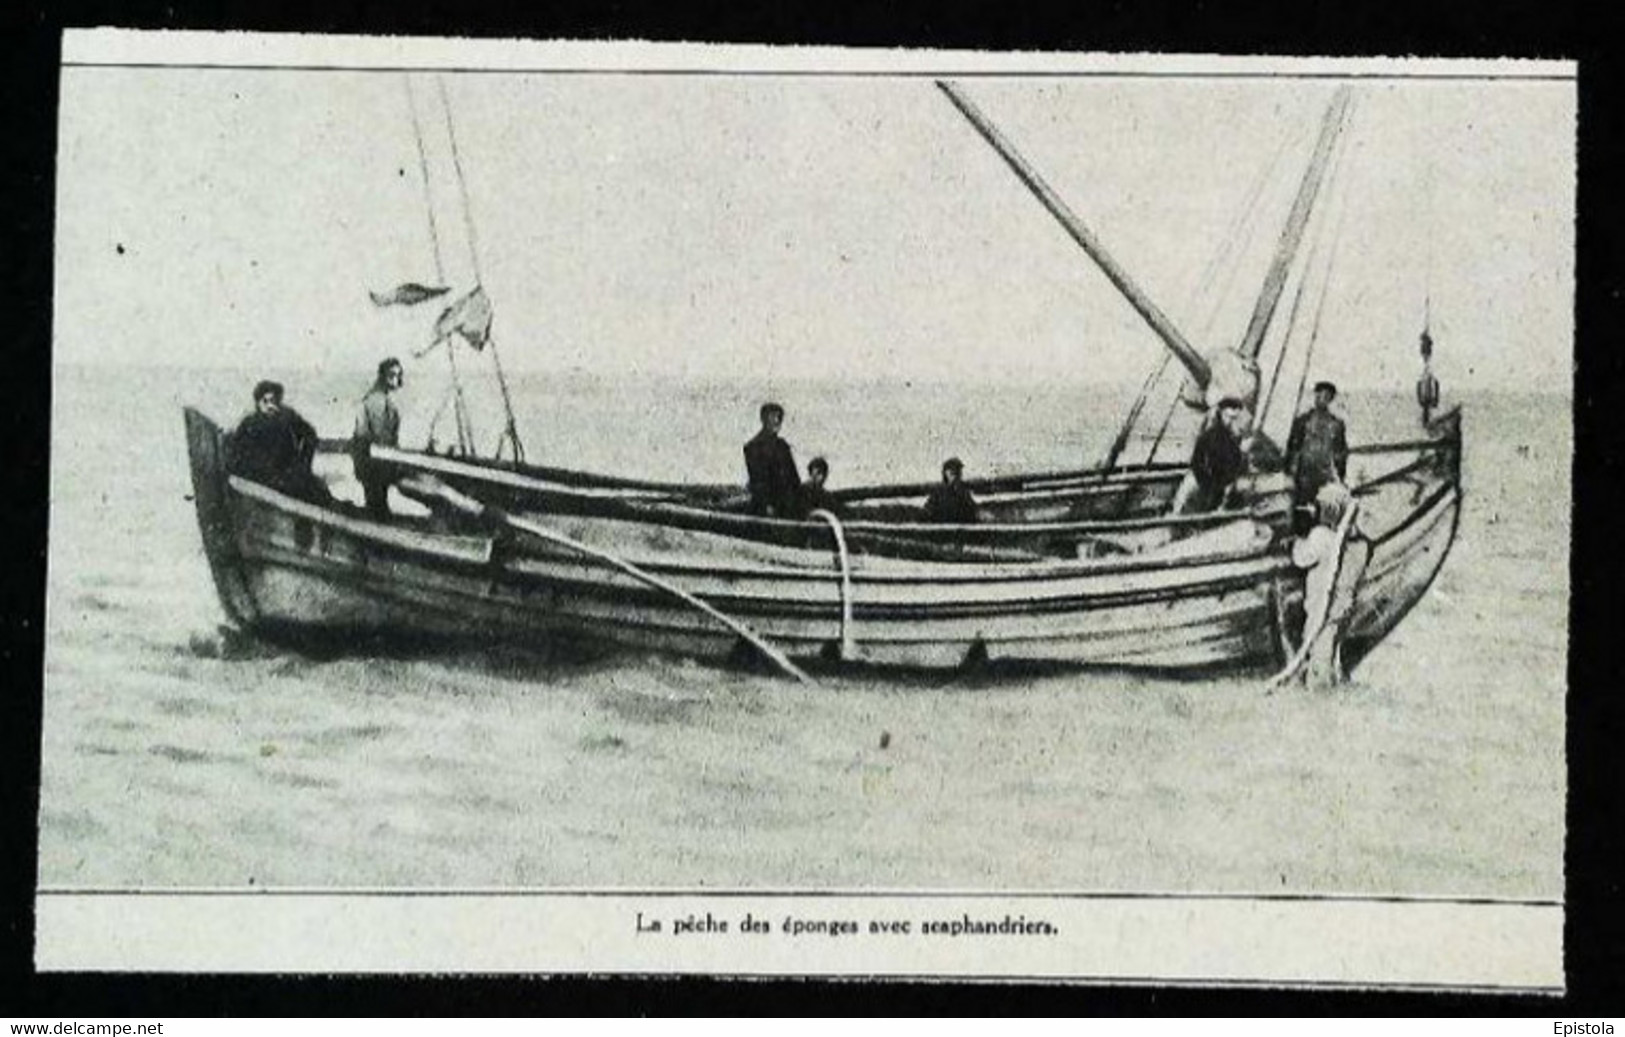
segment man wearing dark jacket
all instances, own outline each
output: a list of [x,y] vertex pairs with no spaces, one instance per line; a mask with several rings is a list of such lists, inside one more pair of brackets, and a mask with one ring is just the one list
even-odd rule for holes
[[1222,506],[1229,489],[1247,469],[1247,461],[1240,444],[1245,414],[1240,400],[1228,397],[1220,402],[1217,414],[1198,438],[1191,458],[1191,467],[1195,482],[1195,489],[1185,506],[1186,511],[1196,513],[1213,511]]
[[962,482],[963,464],[959,458],[951,457],[942,465],[942,482],[930,492],[924,506],[925,521],[950,524],[973,524],[979,521],[978,506],[971,492]]
[[1294,419],[1286,448],[1287,470],[1293,479],[1295,504],[1313,504],[1321,487],[1332,482],[1343,482],[1346,477],[1348,451],[1345,422],[1330,411],[1330,405],[1338,391],[1333,382],[1321,381],[1314,386],[1314,407]]
[[823,510],[840,518],[842,506],[825,487],[829,472],[828,462],[822,457],[815,457],[807,464],[808,478],[801,485],[797,494],[797,506],[795,518],[804,519],[810,516],[814,510]]
[[784,408],[775,402],[763,403],[759,413],[762,426],[758,433],[744,445],[751,510],[756,515],[785,518],[796,516],[801,480],[790,445],[778,435],[784,419]]
[[228,447],[228,469],[234,474],[296,497],[322,503],[330,500],[325,484],[310,470],[318,439],[315,429],[293,409],[283,405],[284,388],[278,382],[264,380],[254,386],[254,409],[244,416],[231,437]]

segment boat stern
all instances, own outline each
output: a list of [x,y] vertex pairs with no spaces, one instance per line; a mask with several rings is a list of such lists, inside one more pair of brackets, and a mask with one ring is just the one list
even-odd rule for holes
[[239,627],[248,628],[258,622],[258,612],[244,576],[228,494],[224,431],[209,418],[193,408],[186,407],[184,415],[194,503],[205,552],[218,595],[227,617]]

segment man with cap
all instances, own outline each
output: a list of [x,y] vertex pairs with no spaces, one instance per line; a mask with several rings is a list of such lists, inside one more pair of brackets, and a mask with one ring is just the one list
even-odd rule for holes
[[785,518],[795,517],[798,510],[798,493],[801,481],[791,447],[779,434],[784,418],[784,408],[776,402],[766,402],[758,410],[762,428],[743,447],[747,472],[751,512],[756,515]]
[[1291,428],[1286,450],[1286,470],[1294,484],[1294,504],[1301,506],[1312,504],[1322,486],[1332,482],[1343,482],[1346,476],[1348,449],[1344,421],[1329,410],[1338,391],[1330,381],[1320,381],[1314,385],[1314,403],[1311,409],[1296,417]]
[[952,524],[975,524],[979,519],[978,505],[968,488],[962,483],[963,463],[958,457],[951,457],[943,463],[941,471],[942,482],[930,492],[924,506],[925,521]]
[[263,379],[255,385],[253,392],[254,407],[239,423],[228,444],[228,469],[235,474],[291,495],[320,503],[331,500],[325,485],[310,469],[317,444],[317,435],[313,427],[294,410],[283,403],[284,389],[280,383]]
[[1194,487],[1181,510],[1196,513],[1213,511],[1222,506],[1231,487],[1247,470],[1247,459],[1240,443],[1246,432],[1247,415],[1242,400],[1226,396],[1218,405],[1216,414],[1199,436],[1192,454],[1191,465]]

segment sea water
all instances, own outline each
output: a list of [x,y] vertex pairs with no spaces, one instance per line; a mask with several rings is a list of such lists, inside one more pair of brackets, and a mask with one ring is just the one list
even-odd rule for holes
[[[192,505],[180,406],[194,403],[223,423],[236,421],[260,372],[61,367],[54,378],[39,857],[41,887],[668,887],[1352,893],[1557,898],[1563,893],[1564,737],[1571,405],[1565,396],[1466,396],[1465,508],[1456,547],[1430,592],[1341,691],[1266,691],[1256,678],[1170,680],[1115,673],[825,674],[815,686],[632,651],[587,651],[549,644],[307,655],[223,634]],[[799,461],[828,456],[834,484],[932,480],[943,456],[963,456],[971,475],[1074,467],[1098,461],[1135,389],[830,382],[776,387]],[[512,385],[530,460],[656,478],[736,482],[762,390],[748,382],[678,382],[527,376]],[[283,373],[289,400],[327,435],[346,435],[366,374]],[[1345,392],[1352,442],[1415,437],[1416,418],[1405,396]],[[419,428],[438,401],[410,385],[402,405]]]

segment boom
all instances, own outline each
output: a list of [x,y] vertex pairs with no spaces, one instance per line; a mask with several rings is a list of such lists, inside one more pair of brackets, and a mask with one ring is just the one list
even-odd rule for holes
[[1021,180],[1060,223],[1077,244],[1086,252],[1187,369],[1198,384],[1205,388],[1211,379],[1211,370],[1208,364],[1164,313],[1132,280],[1127,273],[1111,256],[1089,228],[1077,217],[988,120],[953,84],[939,80],[936,84],[979,133],[1000,155]]

